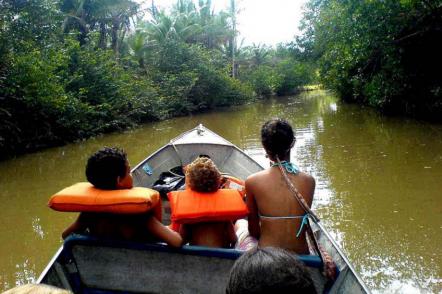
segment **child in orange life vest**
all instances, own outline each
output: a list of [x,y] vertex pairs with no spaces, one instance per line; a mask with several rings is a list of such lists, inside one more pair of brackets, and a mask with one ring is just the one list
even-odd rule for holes
[[[182,242],[181,236],[177,233],[165,226],[150,213],[133,215],[123,215],[104,213],[98,213],[82,212],[74,223],[69,226],[62,234],[63,240],[72,233],[83,233],[88,230],[91,235],[107,238],[115,238],[139,241],[163,241],[172,246],[177,247],[181,246]],[[89,157],[86,167],[86,176],[89,182],[99,189],[107,190],[126,189],[131,189],[133,186],[133,180],[131,175],[126,153],[122,149],[105,147]]]
[[[220,221],[216,222],[204,222],[189,224],[184,224],[180,226],[180,233],[183,238],[185,243],[188,242],[192,245],[206,246],[211,247],[219,247],[230,248],[236,243],[236,237],[234,227],[231,221]],[[206,157],[199,157],[187,166],[185,170],[186,178],[186,186],[191,189],[197,192],[208,193],[217,191],[221,183],[221,175],[212,160]]]

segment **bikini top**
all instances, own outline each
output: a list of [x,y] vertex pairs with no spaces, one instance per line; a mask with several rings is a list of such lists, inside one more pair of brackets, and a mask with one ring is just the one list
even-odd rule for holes
[[304,227],[304,225],[308,224],[308,220],[309,214],[307,213],[303,215],[284,216],[269,216],[261,215],[259,212],[258,214],[259,218],[264,219],[279,220],[294,219],[298,219],[302,218],[301,224],[299,229],[296,235],[296,237],[299,237]]
[[281,166],[289,173],[294,174],[298,174],[299,172],[300,171],[298,166],[293,163],[286,161],[285,161],[278,162],[273,162],[271,165],[271,167],[277,166]]
[[[284,220],[289,219],[298,219],[302,218],[301,224],[296,236],[298,238],[302,231],[304,226],[308,223],[308,220],[309,214],[307,213],[303,215],[283,216],[268,216],[262,215],[259,212],[258,215],[261,219]],[[285,161],[278,162],[273,162],[270,167],[278,166],[282,166],[288,173],[295,174],[299,173],[299,168],[293,163],[286,161]]]

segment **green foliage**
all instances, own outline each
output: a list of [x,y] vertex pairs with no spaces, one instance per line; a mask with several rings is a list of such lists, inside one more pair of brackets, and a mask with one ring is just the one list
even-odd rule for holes
[[196,110],[197,105],[195,105],[189,100],[188,95],[195,84],[197,79],[196,73],[189,71],[185,71],[177,73],[163,73],[157,77],[156,81],[158,91],[161,95],[161,102],[163,110],[161,115],[164,119],[175,115],[184,115]]
[[276,76],[275,90],[278,95],[285,95],[293,93],[293,91],[304,85],[309,84],[312,80],[312,73],[309,68],[306,64],[295,61],[288,59],[290,60],[285,60],[278,64],[276,71],[277,71]]
[[62,53],[55,50],[49,50],[44,53],[35,48],[31,51],[13,55],[9,61],[9,67],[8,72],[5,78],[5,88],[2,94],[3,98],[3,108],[14,118],[13,125],[5,131],[4,136],[5,147],[10,148],[12,143],[16,143],[14,148],[20,149],[21,145],[35,144],[40,145],[48,138],[54,143],[58,140],[56,119],[64,113],[68,98],[64,92],[63,88],[60,84],[60,76],[57,74],[64,69],[60,66],[66,60]]
[[345,1],[331,0],[311,1],[307,4],[307,11],[304,17],[304,35],[297,39],[299,48],[307,55],[318,60],[321,78],[325,85],[337,91],[345,100],[363,103],[388,111],[428,117],[432,116],[436,119],[442,112],[441,82],[434,70],[442,66],[440,55],[442,48],[440,42],[433,42],[442,38],[442,1]]
[[95,135],[99,133],[125,128],[135,123],[158,118],[154,112],[158,107],[154,101],[157,93],[149,81],[139,78],[132,72],[122,67],[116,62],[112,51],[92,51],[82,50],[76,42],[65,43],[65,49],[55,48],[44,52],[34,49],[26,53],[14,55],[9,64],[9,70],[5,79],[2,103],[0,107],[9,124],[3,125],[1,147],[4,152],[18,152],[22,149],[31,149]]
[[263,66],[258,66],[255,70],[251,71],[248,77],[248,80],[251,84],[256,94],[261,97],[269,97],[274,93],[276,84],[275,74],[275,70],[270,66],[262,65]]
[[51,45],[55,40],[55,33],[61,24],[62,20],[62,14],[56,8],[58,4],[58,0],[31,0],[27,1],[5,0],[0,1],[0,33],[1,47],[11,49],[15,52],[22,51],[22,48],[29,48],[29,46],[33,46],[41,48]]
[[252,97],[252,93],[247,86],[243,86],[237,81],[229,77],[227,72],[223,66],[223,57],[215,51],[210,51],[199,45],[191,45],[173,40],[169,40],[160,46],[147,62],[147,66],[156,70],[150,72],[152,79],[158,86],[158,91],[163,98],[162,100],[169,112],[166,116],[187,114],[196,111],[211,109],[215,107],[242,103]]
[[68,32],[73,30],[79,32],[78,39],[81,45],[87,44],[93,36],[91,33],[97,32],[98,38],[95,45],[103,49],[111,48],[118,55],[121,45],[124,40],[125,36],[131,25],[131,18],[135,17],[139,12],[139,5],[135,1],[127,0],[107,0],[103,1],[91,0],[60,0],[60,8],[64,15],[64,20],[62,26],[63,32]]
[[198,1],[197,5],[192,0],[179,0],[170,12],[158,11],[155,6],[149,8],[152,20],[143,22],[142,13],[137,2],[130,0],[34,0],[26,1],[0,0],[0,120],[0,158],[134,126],[139,123],[244,103],[251,101],[257,96],[267,96],[277,92],[281,94],[290,93],[308,79],[308,74],[287,47],[282,45],[275,49],[266,46],[236,47],[234,40],[236,33],[234,0],[229,12],[221,11],[215,13],[210,0]]
[[67,93],[76,98],[83,103],[89,106],[88,121],[89,129],[81,129],[88,135],[120,129],[133,125],[136,122],[156,118],[156,115],[152,112],[156,109],[152,100],[156,99],[156,92],[149,80],[143,79],[136,74],[135,70],[122,67],[115,58],[113,51],[97,49],[98,50],[84,50],[78,46],[73,46],[69,51],[71,58],[69,66],[69,70],[65,88]]
[[314,67],[307,61],[301,61],[293,53],[289,45],[279,44],[276,50],[270,47],[258,45],[254,45],[250,47],[245,48],[245,53],[240,61],[240,66],[239,73],[242,80],[249,83],[253,88],[256,94],[261,97],[267,97],[275,93],[281,96],[296,93],[300,87],[310,83],[314,81]]

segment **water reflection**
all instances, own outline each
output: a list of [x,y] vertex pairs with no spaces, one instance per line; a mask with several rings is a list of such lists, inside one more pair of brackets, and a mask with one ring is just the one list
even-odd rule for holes
[[[332,220],[327,226],[333,230],[343,233],[340,243],[361,272],[370,286],[380,292],[382,288],[388,292],[393,289],[412,289],[441,291],[441,284],[433,281],[441,276],[441,253],[435,252],[442,242],[440,226],[442,221],[440,192],[442,188],[440,178],[442,167],[440,157],[442,149],[442,128],[410,120],[382,117],[367,109],[347,105],[337,108],[336,112],[323,114],[324,130],[318,134],[318,144],[324,146],[322,162],[333,191],[333,199],[330,204],[320,210],[323,219]],[[337,218],[335,214],[342,210],[346,211]],[[437,168],[430,172],[426,166],[433,166]],[[404,288],[397,287],[402,284]]]
[[338,103],[336,98],[324,91],[313,91],[294,97],[271,99],[256,104],[226,109],[220,111],[149,124],[135,130],[98,137],[79,143],[51,149],[0,163],[0,198],[2,210],[0,223],[0,290],[35,280],[61,243],[60,234],[77,214],[52,212],[46,206],[48,197],[55,192],[75,182],[84,181],[84,164],[89,155],[103,146],[122,146],[128,153],[132,166],[179,134],[201,123],[243,149],[265,167],[269,164],[260,143],[260,125],[271,117],[285,117],[295,126],[297,141],[292,153],[292,160],[315,177],[317,182],[314,205],[324,224],[374,292],[390,293],[423,292],[425,288],[432,292],[442,291],[442,259],[439,248],[442,243],[442,180],[442,126],[395,118],[385,118],[369,109]]

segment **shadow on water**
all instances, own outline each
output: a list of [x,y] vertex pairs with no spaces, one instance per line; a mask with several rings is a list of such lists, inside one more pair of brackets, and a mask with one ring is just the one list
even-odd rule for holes
[[76,214],[53,212],[45,206],[49,196],[64,187],[84,179],[84,165],[89,155],[103,146],[120,146],[128,152],[130,162],[134,165],[179,134],[201,123],[243,149],[264,166],[268,166],[260,141],[260,125],[271,117],[285,117],[295,126],[297,141],[291,157],[304,170],[315,176],[317,183],[314,205],[325,225],[347,254],[368,285],[376,292],[424,292],[424,288],[432,292],[442,291],[442,259],[439,248],[442,241],[442,126],[410,120],[384,117],[369,109],[339,103],[336,98],[325,91],[312,91],[293,97],[275,98],[258,103],[150,124],[122,133],[103,136],[78,143],[50,149],[0,163],[0,199],[2,208],[0,234],[0,290],[35,280],[61,243],[60,236],[63,229],[76,218]]

